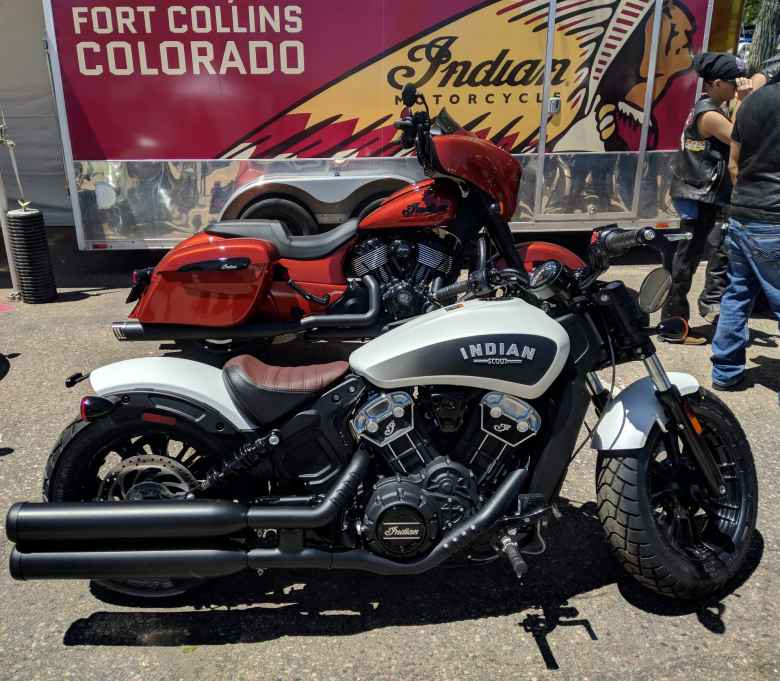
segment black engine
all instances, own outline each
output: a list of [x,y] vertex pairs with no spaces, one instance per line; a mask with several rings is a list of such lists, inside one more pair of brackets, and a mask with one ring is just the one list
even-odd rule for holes
[[452,259],[444,239],[407,240],[403,239],[387,240],[372,238],[357,245],[353,251],[352,268],[356,276],[371,274],[376,276],[380,284],[384,310],[391,319],[402,319],[424,312],[430,301],[429,294],[436,277],[446,277],[452,266]]
[[[390,474],[377,482],[370,495],[360,524],[362,534],[368,546],[378,554],[396,559],[412,559],[423,554],[451,527],[471,515],[479,508],[481,496],[488,497],[510,467],[517,467],[530,455],[522,445],[539,431],[542,423],[538,412],[525,401],[501,393],[444,389],[420,396],[416,403],[411,394],[401,391],[380,394],[369,401],[358,411],[352,422],[353,433],[381,455]],[[449,451],[451,456],[442,456],[439,451]]]
[[479,499],[474,479],[467,469],[445,457],[437,457],[419,474],[407,477],[397,476],[381,480],[375,486],[366,509],[362,525],[363,533],[369,547],[376,553],[396,558],[412,558],[425,553],[439,536],[462,519],[472,514],[478,505]]

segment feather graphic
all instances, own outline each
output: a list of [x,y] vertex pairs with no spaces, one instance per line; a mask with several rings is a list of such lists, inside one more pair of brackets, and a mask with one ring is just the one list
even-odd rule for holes
[[595,107],[597,91],[608,68],[653,5],[655,0],[558,0],[553,32],[548,36],[549,0],[500,0],[475,4],[475,9],[380,53],[376,58],[331,83],[243,137],[222,154],[223,158],[269,158],[292,157],[334,158],[408,155],[395,140],[396,132],[392,124],[401,109],[398,100],[401,79],[418,82],[434,114],[444,107],[467,128],[472,120],[474,132],[517,154],[532,149],[539,137],[547,39],[554,40],[551,70],[551,92],[561,97],[564,107],[548,124],[547,140],[556,139]]

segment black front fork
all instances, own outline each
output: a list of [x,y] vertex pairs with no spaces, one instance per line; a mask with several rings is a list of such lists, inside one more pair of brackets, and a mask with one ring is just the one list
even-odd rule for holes
[[[692,455],[703,476],[711,494],[718,498],[726,494],[726,489],[723,479],[710,448],[700,435],[700,425],[690,409],[685,397],[681,395],[678,388],[666,379],[667,389],[662,391],[651,373],[657,392],[657,398],[664,408],[669,418],[669,430],[675,429],[683,441],[687,444]],[[655,354],[645,361],[646,367],[651,359],[663,370]],[[667,377],[664,370],[663,375]]]
[[497,210],[493,205],[487,207],[486,216],[486,225],[490,234],[500,253],[505,259],[509,266],[524,273],[524,263],[517,250],[511,230],[508,225],[496,211]]
[[[618,320],[634,358],[643,361],[649,375],[656,389],[657,398],[663,407],[668,419],[669,429],[675,431],[687,446],[703,476],[710,492],[717,498],[725,494],[726,490],[722,476],[709,447],[700,434],[701,427],[692,412],[686,398],[670,380],[656,353],[656,349],[643,324],[643,314],[634,300],[629,294],[622,282],[610,282],[597,294],[599,304],[610,309],[612,316]],[[603,410],[606,391],[595,393],[596,386],[589,384],[597,379],[589,378],[588,382],[594,397],[594,403],[599,411]]]

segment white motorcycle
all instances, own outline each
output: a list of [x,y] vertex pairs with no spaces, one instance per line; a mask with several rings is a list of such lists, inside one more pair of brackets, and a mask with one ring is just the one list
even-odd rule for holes
[[[9,560],[14,579],[94,579],[114,590],[149,596],[177,594],[207,579],[250,569],[357,569],[386,575],[419,574],[447,561],[482,562],[505,555],[519,577],[527,571],[524,555],[542,552],[547,516],[557,515],[556,502],[590,401],[600,416],[590,444],[598,451],[596,482],[600,520],[621,564],[645,586],[667,596],[696,599],[722,587],[742,566],[756,523],[757,483],[752,455],[743,430],[730,409],[687,374],[665,372],[650,338],[675,326],[647,329],[647,313],[662,307],[670,275],[661,268],[647,276],[637,300],[622,283],[598,281],[611,257],[663,239],[654,229],[597,231],[588,267],[573,272],[555,260],[541,264],[528,279],[515,269],[487,270],[437,293],[443,302],[459,291],[468,299],[421,316],[360,347],[347,362],[281,368],[246,355],[229,360],[223,370],[176,358],[141,358],[109,365],[91,373],[95,395],[82,398],[80,418],[65,429],[46,466],[43,503],[16,503],[7,514],[6,531],[16,545]],[[595,372],[631,361],[643,361],[649,375],[612,397]]]

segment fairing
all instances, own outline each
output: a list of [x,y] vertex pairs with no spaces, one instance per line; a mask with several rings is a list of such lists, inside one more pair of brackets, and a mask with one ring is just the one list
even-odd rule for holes
[[441,179],[435,180],[427,179],[404,188],[393,194],[377,208],[362,219],[359,225],[359,230],[374,230],[408,228],[428,228],[442,225],[454,219],[459,199],[457,187],[451,182]]
[[355,351],[349,359],[352,370],[382,389],[421,385],[457,385],[497,391],[528,399],[534,399],[544,394],[560,374],[569,356],[570,340],[564,328],[540,310],[520,300],[509,299],[496,301],[473,301],[448,307],[422,316],[386,333]]
[[431,160],[435,169],[448,175],[461,178],[473,184],[499,203],[501,216],[509,222],[516,211],[521,173],[521,166],[509,153],[487,140],[481,138],[466,130],[460,130],[454,133],[443,135],[431,135],[434,154]]

